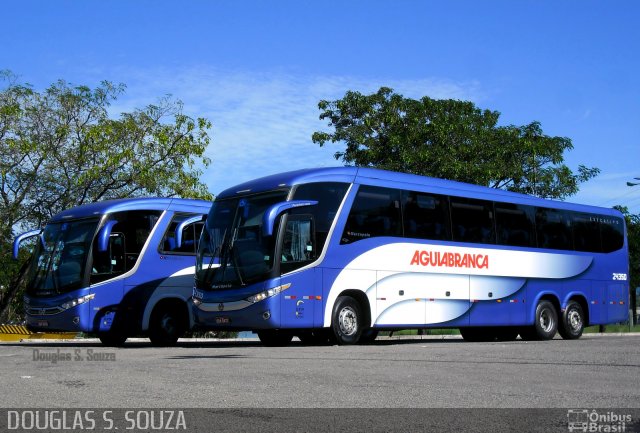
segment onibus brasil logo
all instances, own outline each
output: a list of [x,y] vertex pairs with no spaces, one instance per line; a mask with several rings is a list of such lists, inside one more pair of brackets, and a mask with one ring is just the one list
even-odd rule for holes
[[612,411],[608,411],[603,413],[595,411],[595,409],[590,411],[586,409],[570,409],[567,414],[568,428],[569,432],[592,432],[615,433],[627,432],[627,425],[631,423],[632,419],[631,415]]

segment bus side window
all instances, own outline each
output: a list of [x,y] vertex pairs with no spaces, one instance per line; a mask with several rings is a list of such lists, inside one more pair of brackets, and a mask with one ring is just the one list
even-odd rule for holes
[[305,265],[315,260],[315,252],[313,234],[313,221],[311,215],[290,215],[287,221],[283,241],[281,253],[281,272],[284,273],[290,272]]
[[536,247],[534,214],[534,210],[531,206],[527,206],[507,203],[495,203],[496,223],[497,238],[498,244],[503,245],[527,247]]
[[402,236],[402,231],[400,201],[400,190],[368,186],[360,186],[349,215],[341,240],[341,245],[372,237],[387,236]]
[[403,191],[403,219],[404,233],[405,237],[413,238],[439,240],[451,240],[450,228],[450,224],[448,212],[448,202],[446,197],[437,195],[418,192]]
[[349,186],[348,184],[337,182],[321,182],[317,183],[303,184],[296,187],[293,197],[294,200],[314,200],[318,201],[318,205],[290,210],[290,215],[305,214],[312,214],[314,223],[314,236],[316,244],[315,247],[319,254],[324,248],[329,232]]
[[493,225],[493,203],[489,201],[462,198],[460,197],[450,197],[451,207],[452,231],[454,241],[465,242],[495,244],[495,235]]
[[91,284],[108,279],[125,272],[126,268],[125,259],[125,237],[123,233],[112,232],[109,238],[108,246],[106,251],[99,251],[96,243],[94,243],[92,268],[91,275]]
[[109,249],[105,252],[98,251],[98,238],[94,238],[91,276],[90,280],[91,284],[109,279],[132,269],[135,265],[151,231],[159,219],[160,211],[125,211],[109,215],[107,221],[118,221],[113,226],[109,242]]
[[571,216],[574,248],[576,251],[593,252],[601,252],[600,227],[597,216],[593,215],[577,213],[572,213]]
[[[184,254],[195,255],[198,245],[201,232],[204,226],[204,222],[200,219],[198,221],[190,222],[188,220],[203,217],[199,214],[176,213],[173,218],[167,229],[159,246],[159,252],[163,254]],[[186,222],[189,224],[182,224]]]
[[559,210],[543,208],[538,208],[536,215],[537,241],[537,246],[541,248],[573,250],[572,237],[570,225],[566,212]]
[[602,252],[611,252],[616,251],[622,248],[624,244],[624,223],[621,218],[613,217],[605,217],[603,222],[600,223],[600,233],[602,244]]

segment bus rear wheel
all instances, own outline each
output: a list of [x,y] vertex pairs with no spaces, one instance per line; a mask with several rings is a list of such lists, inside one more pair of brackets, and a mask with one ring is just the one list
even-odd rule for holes
[[333,309],[332,322],[332,328],[338,345],[349,345],[358,343],[363,331],[363,318],[361,306],[355,299],[349,296],[339,296],[337,299]]
[[172,346],[176,344],[178,340],[184,333],[188,327],[187,320],[181,306],[174,303],[167,303],[156,307],[152,313],[149,328],[148,336],[151,342],[155,346]]
[[264,330],[260,331],[256,331],[261,342],[264,346],[271,347],[280,347],[287,346],[291,341],[294,335],[290,332],[281,330]]
[[550,301],[542,300],[537,304],[535,315],[534,325],[521,330],[520,335],[525,340],[549,340],[553,339],[558,329],[558,316],[555,307]]
[[580,338],[583,332],[585,324],[585,318],[583,310],[580,304],[575,301],[570,301],[562,314],[562,315],[558,330],[563,339],[576,339]]

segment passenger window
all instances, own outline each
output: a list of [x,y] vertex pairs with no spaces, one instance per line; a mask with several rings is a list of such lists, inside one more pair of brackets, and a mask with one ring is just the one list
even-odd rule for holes
[[452,233],[454,241],[476,243],[487,243],[491,244],[495,243],[495,236],[493,228],[493,219],[492,202],[480,200],[451,197],[451,207]]
[[601,250],[600,229],[598,221],[598,217],[594,215],[574,213],[572,216],[572,225],[574,248],[576,251],[591,252],[600,252]]
[[602,252],[611,252],[616,251],[622,248],[624,244],[624,223],[621,218],[611,217],[604,217],[600,225],[600,231],[602,243]]
[[130,270],[135,266],[148,237],[160,216],[161,211],[129,211],[111,214],[105,221],[105,226],[114,221],[112,227],[107,251],[99,251],[97,236],[94,240],[92,250],[92,270],[90,280],[91,284],[106,280]]
[[569,222],[566,212],[554,209],[538,208],[536,214],[537,240],[537,246],[541,248],[573,250],[572,237]]
[[495,203],[497,242],[501,245],[528,247],[536,247],[534,215],[534,208],[527,206],[505,203]]
[[405,237],[413,238],[439,240],[450,240],[451,238],[448,211],[448,202],[445,196],[416,192],[405,191],[403,194],[403,211],[404,233]]
[[337,214],[338,209],[342,202],[349,186],[347,183],[331,182],[320,182],[316,183],[303,184],[296,187],[293,197],[294,200],[313,200],[318,201],[317,205],[292,209],[289,215],[304,214],[309,214],[313,215],[315,228],[315,236],[316,247],[319,255],[323,249],[331,227]]
[[400,191],[392,189],[368,186],[360,186],[349,215],[341,240],[341,244],[351,243],[356,241],[373,237],[386,236],[402,236],[400,200]]
[[195,255],[197,250],[200,234],[204,226],[203,218],[203,214],[197,214],[177,213],[173,218],[167,229],[160,245],[160,252],[164,254],[182,254]]

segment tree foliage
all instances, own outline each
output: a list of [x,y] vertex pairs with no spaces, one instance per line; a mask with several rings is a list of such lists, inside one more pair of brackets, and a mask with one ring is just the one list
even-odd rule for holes
[[[165,96],[156,104],[122,113],[115,119],[109,111],[110,106],[125,91],[125,86],[105,81],[95,88],[75,86],[61,80],[40,91],[27,84],[19,83],[17,77],[5,70],[0,76],[0,265],[9,262],[10,243],[16,229],[41,226],[52,216],[61,210],[86,203],[108,199],[143,196],[169,196],[211,198],[206,186],[199,181],[201,170],[211,163],[204,154],[209,142],[208,130],[212,125],[204,118],[193,119],[183,113],[181,102]],[[14,272],[3,265],[0,275],[0,285],[7,288]],[[0,307],[8,303],[7,296],[0,300]]]
[[615,208],[621,211],[625,217],[627,229],[627,236],[629,251],[629,258],[630,288],[632,299],[632,306],[635,312],[636,303],[634,302],[635,298],[636,288],[640,287],[640,214],[631,214],[626,206],[615,206]]
[[372,167],[461,181],[535,195],[540,197],[561,199],[576,194],[580,183],[598,175],[599,169],[580,166],[575,174],[564,163],[564,152],[573,149],[571,139],[564,137],[551,137],[543,133],[540,123],[536,122],[521,126],[498,126],[500,112],[480,109],[471,102],[455,100],[437,100],[425,96],[418,100],[406,98],[390,89],[384,87],[370,96],[349,90],[342,99],[331,101],[323,100],[319,102],[320,120],[327,120],[333,132],[314,132],[312,139],[321,146],[328,142],[344,142],[347,149],[335,154],[336,159],[341,159],[347,164],[364,167]]

